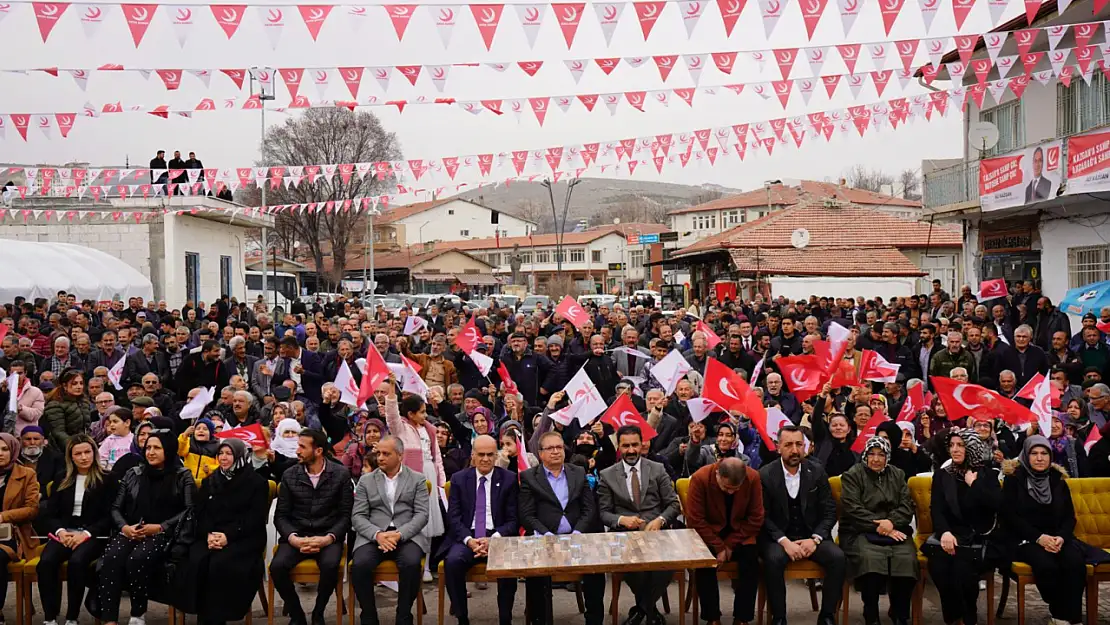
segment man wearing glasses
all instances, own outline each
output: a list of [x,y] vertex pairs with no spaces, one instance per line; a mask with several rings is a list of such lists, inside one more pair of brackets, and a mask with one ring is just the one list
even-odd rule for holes
[[[520,473],[519,517],[525,530],[539,535],[572,534],[601,532],[595,496],[587,483],[584,469],[574,464],[565,464],[565,448],[561,433],[550,431],[543,434],[538,441],[540,464]],[[526,581],[526,596],[532,624],[553,623],[551,577],[529,577]],[[600,625],[604,617],[605,574],[584,575],[581,582],[585,601],[585,625]]]

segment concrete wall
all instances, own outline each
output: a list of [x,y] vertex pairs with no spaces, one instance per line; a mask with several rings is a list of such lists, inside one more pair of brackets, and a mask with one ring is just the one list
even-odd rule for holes
[[[1107,210],[1100,201],[1089,201],[1067,207],[1067,218],[1058,218],[1043,216],[1038,228],[1041,242],[1041,276],[1042,292],[1057,305],[1068,290],[1068,248],[1110,245],[1110,222],[1107,218]],[[1073,328],[1079,327],[1079,319],[1072,317]]]
[[866,297],[881,296],[885,299],[897,296],[908,296],[917,293],[915,278],[847,278],[825,277],[771,277],[767,280],[770,284],[772,297],[784,296],[793,299],[803,299],[815,294],[824,296],[852,298],[862,295]]
[[468,255],[457,252],[447,252],[437,257],[413,266],[412,273],[427,273],[437,271],[441,273],[453,273],[460,274],[470,272],[474,272],[490,274],[492,270],[488,265]]
[[166,214],[165,219],[165,255],[164,274],[166,299],[173,306],[181,306],[187,299],[185,260],[187,252],[199,253],[200,283],[199,299],[207,303],[216,300],[220,295],[220,256],[231,256],[232,272],[231,278],[232,288],[231,295],[242,300],[246,293],[243,257],[246,227],[224,223],[191,215]]
[[455,200],[397,221],[405,226],[403,230],[398,230],[397,237],[406,237],[405,245],[411,245],[440,240],[445,241],[494,237],[496,230],[500,230],[502,237],[527,236],[535,227],[525,221],[504,213],[499,213],[499,224],[490,224],[491,210],[482,206],[459,200]]

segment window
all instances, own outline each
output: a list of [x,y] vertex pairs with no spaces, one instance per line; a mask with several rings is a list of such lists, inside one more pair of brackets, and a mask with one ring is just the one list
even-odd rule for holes
[[1015,100],[980,112],[980,120],[993,123],[999,130],[999,140],[995,147],[987,151],[984,155],[991,156],[1003,154],[1025,146],[1024,120],[1021,100]]
[[200,298],[199,294],[200,288],[200,258],[199,253],[185,252],[185,275],[186,299],[190,301],[197,302]]
[[488,258],[488,263],[492,266],[497,268],[500,264],[500,253],[491,253]]
[[1110,245],[1068,248],[1068,288],[1078,288],[1085,285],[1110,279]]
[[550,263],[550,252],[546,250],[539,250],[535,252],[535,263]]
[[746,211],[741,209],[742,210],[733,210],[722,212],[722,227],[729,228],[745,223]]
[[629,250],[629,265],[631,269],[639,269],[643,268],[644,262],[644,250]]
[[553,259],[554,257],[556,263],[562,263],[566,262],[566,249],[561,251],[556,251],[552,253]]
[[220,256],[220,289],[221,295],[226,295],[230,297],[234,295],[232,287],[232,256]]
[[585,262],[585,250],[581,248],[575,248],[570,251],[570,262],[575,263],[581,263]]
[[922,256],[921,267],[928,275],[918,280],[918,286],[919,292],[929,292],[931,288],[931,281],[937,279],[941,281],[942,287],[946,292],[952,293],[957,290],[956,280],[958,255],[948,254],[949,255]]
[[1081,79],[1073,80],[1070,86],[1065,87],[1062,83],[1057,85],[1057,136],[1061,137],[1083,132],[1092,128],[1110,123],[1110,84],[1102,73],[1095,71],[1089,86]]
[[533,261],[533,255],[531,251],[521,252],[520,255],[522,264],[531,264]]
[[467,229],[463,230],[460,230],[460,236],[466,237],[470,236],[469,234],[469,230]]
[[455,210],[453,209],[448,209],[448,215],[453,215],[455,214]]
[[591,261],[594,263],[600,263],[602,260],[602,252],[599,250],[592,250],[591,253]]

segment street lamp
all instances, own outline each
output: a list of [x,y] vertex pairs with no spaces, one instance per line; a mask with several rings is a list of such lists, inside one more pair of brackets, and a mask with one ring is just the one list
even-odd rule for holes
[[574,187],[582,181],[578,178],[568,179],[567,186],[567,191],[564,198],[564,204],[561,224],[558,218],[553,193],[553,185],[550,179],[545,179],[541,184],[549,191],[549,197],[552,209],[553,220],[556,232],[556,257],[557,271],[561,273],[562,267],[563,253],[562,249],[563,237],[563,233]]

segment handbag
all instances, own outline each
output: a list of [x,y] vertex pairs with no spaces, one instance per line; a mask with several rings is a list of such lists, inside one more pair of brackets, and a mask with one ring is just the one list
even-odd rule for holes
[[[968,562],[975,563],[980,563],[984,561],[986,557],[987,543],[978,544],[974,543],[968,545],[958,544],[954,556]],[[940,540],[934,535],[929,536],[925,543],[922,546],[922,551],[928,557],[941,557],[941,554],[945,555],[949,555],[943,548]]]

